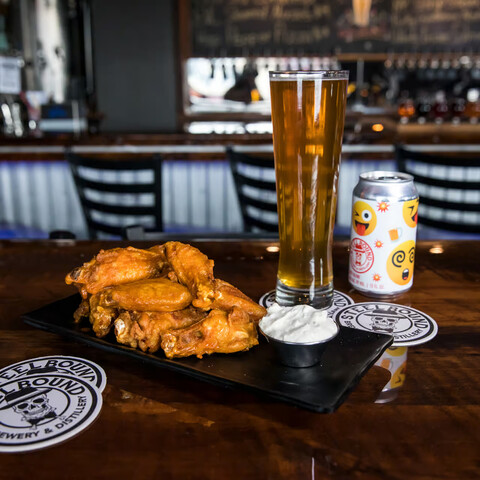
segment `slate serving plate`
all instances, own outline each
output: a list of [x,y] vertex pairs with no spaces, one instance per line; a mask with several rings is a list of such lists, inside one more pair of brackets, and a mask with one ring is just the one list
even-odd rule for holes
[[335,338],[328,346],[320,364],[307,368],[297,368],[285,367],[276,361],[273,348],[261,337],[260,344],[249,351],[229,355],[215,354],[199,359],[192,357],[174,360],[167,359],[161,350],[155,354],[149,354],[118,344],[112,334],[103,339],[98,339],[93,332],[85,329],[86,324],[74,324],[73,313],[80,303],[80,295],[73,295],[21,316],[30,325],[114,353],[125,355],[205,381],[226,387],[240,387],[313,411],[321,413],[333,412],[341,405],[363,376],[393,341],[392,336],[343,327]]

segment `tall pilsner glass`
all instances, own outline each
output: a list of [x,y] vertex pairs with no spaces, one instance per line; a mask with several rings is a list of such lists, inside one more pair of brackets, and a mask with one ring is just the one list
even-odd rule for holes
[[276,290],[276,301],[282,305],[308,304],[316,308],[328,308],[333,300],[332,248],[337,192],[337,187],[345,116],[348,76],[348,71],[298,71],[294,72],[270,72],[270,79],[274,149],[279,225],[280,253]]

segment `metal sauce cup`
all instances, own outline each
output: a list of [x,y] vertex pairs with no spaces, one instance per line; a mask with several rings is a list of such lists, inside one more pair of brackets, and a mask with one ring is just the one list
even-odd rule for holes
[[265,333],[259,325],[259,330],[273,347],[276,353],[278,360],[284,365],[291,367],[301,368],[308,367],[318,364],[321,360],[324,352],[326,349],[328,344],[338,335],[339,329],[337,324],[337,330],[334,335],[322,341],[306,343],[289,342],[277,339]]

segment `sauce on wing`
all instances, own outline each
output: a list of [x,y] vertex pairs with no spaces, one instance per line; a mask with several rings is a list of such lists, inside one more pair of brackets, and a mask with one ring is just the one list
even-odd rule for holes
[[66,278],[66,284],[75,284],[84,299],[73,316],[79,322],[84,316],[89,318],[93,330],[98,337],[105,337],[113,328],[118,343],[153,353],[161,347],[169,358],[195,355],[200,358],[205,354],[218,353],[232,353],[248,349],[257,344],[257,321],[265,315],[266,310],[227,282],[214,278],[213,271],[214,262],[196,248],[179,242],[169,242],[144,250],[131,247],[103,250],[89,262],[69,273]]

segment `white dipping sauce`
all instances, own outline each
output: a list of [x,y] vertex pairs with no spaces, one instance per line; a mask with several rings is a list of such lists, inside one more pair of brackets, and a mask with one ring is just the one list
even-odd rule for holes
[[318,310],[308,305],[298,305],[291,307],[283,307],[275,303],[267,309],[267,315],[262,318],[259,325],[262,331],[269,336],[277,340],[294,343],[308,343],[321,342],[335,336],[338,330],[338,326],[332,319],[327,316],[326,310]]

